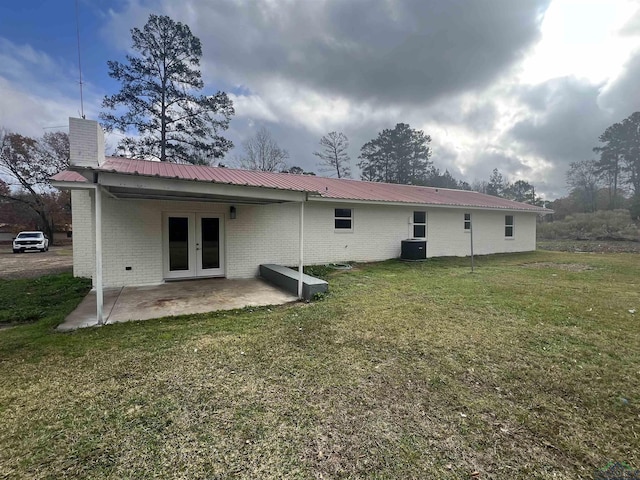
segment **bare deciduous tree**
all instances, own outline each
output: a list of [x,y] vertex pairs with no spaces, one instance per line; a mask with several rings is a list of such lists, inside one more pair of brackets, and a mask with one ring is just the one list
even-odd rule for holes
[[602,182],[601,179],[602,175],[598,171],[598,162],[594,160],[584,160],[579,162],[572,162],[566,176],[568,186],[570,186],[574,195],[582,201],[584,212],[595,212],[597,209],[597,194]]
[[48,133],[38,140],[15,133],[0,133],[0,172],[6,179],[0,189],[0,200],[23,205],[37,215],[39,224],[46,234],[53,240],[53,229],[52,201],[57,195],[52,192],[49,179],[53,174],[68,167],[69,161],[69,144],[68,135],[62,132]]
[[286,160],[290,157],[286,150],[279,147],[269,132],[265,127],[261,127],[255,135],[243,142],[244,155],[235,161],[240,167],[245,169],[272,172],[279,172],[288,169]]
[[320,169],[321,172],[331,172],[331,176],[336,173],[337,178],[349,178],[351,174],[349,163],[350,158],[347,152],[349,145],[348,139],[344,133],[332,131],[321,138],[320,143],[322,150],[312,153],[322,160],[318,164],[325,168]]

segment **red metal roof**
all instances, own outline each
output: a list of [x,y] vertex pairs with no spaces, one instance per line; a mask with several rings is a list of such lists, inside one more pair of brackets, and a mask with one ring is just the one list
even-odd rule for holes
[[[471,191],[438,188],[330,178],[315,176],[253,171],[227,168],[178,164],[154,161],[136,160],[119,157],[107,157],[105,162],[99,167],[92,170],[110,172],[128,175],[136,175],[255,187],[307,192],[320,197],[343,200],[452,206],[545,212],[550,211],[539,207]],[[66,170],[55,175],[52,180],[60,182],[86,182],[85,178],[77,172]]]
[[51,180],[59,182],[86,182],[86,179],[79,173],[74,171],[68,170],[60,172],[53,176]]

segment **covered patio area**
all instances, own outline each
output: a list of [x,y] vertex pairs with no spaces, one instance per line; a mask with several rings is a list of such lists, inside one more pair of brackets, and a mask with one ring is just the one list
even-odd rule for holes
[[[282,304],[295,301],[299,298],[270,285],[258,278],[253,279],[231,280],[220,278],[203,279],[169,282],[155,286],[124,287],[104,290],[104,324],[110,324],[135,320],[143,320],[178,315],[204,313],[221,310],[228,310],[252,306],[261,306]],[[99,323],[96,316],[96,290],[90,292],[75,310],[57,327],[57,331],[70,331],[80,328],[95,326]]]

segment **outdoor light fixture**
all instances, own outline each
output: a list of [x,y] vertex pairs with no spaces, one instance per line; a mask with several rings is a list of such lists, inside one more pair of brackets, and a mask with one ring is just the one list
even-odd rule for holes
[[234,206],[230,206],[229,215],[230,219],[236,219],[236,207]]

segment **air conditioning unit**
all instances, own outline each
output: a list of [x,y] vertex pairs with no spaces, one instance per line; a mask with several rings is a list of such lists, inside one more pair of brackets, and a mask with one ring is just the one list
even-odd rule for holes
[[424,260],[427,258],[427,241],[422,239],[409,239],[401,241],[401,260],[409,260],[413,261]]

